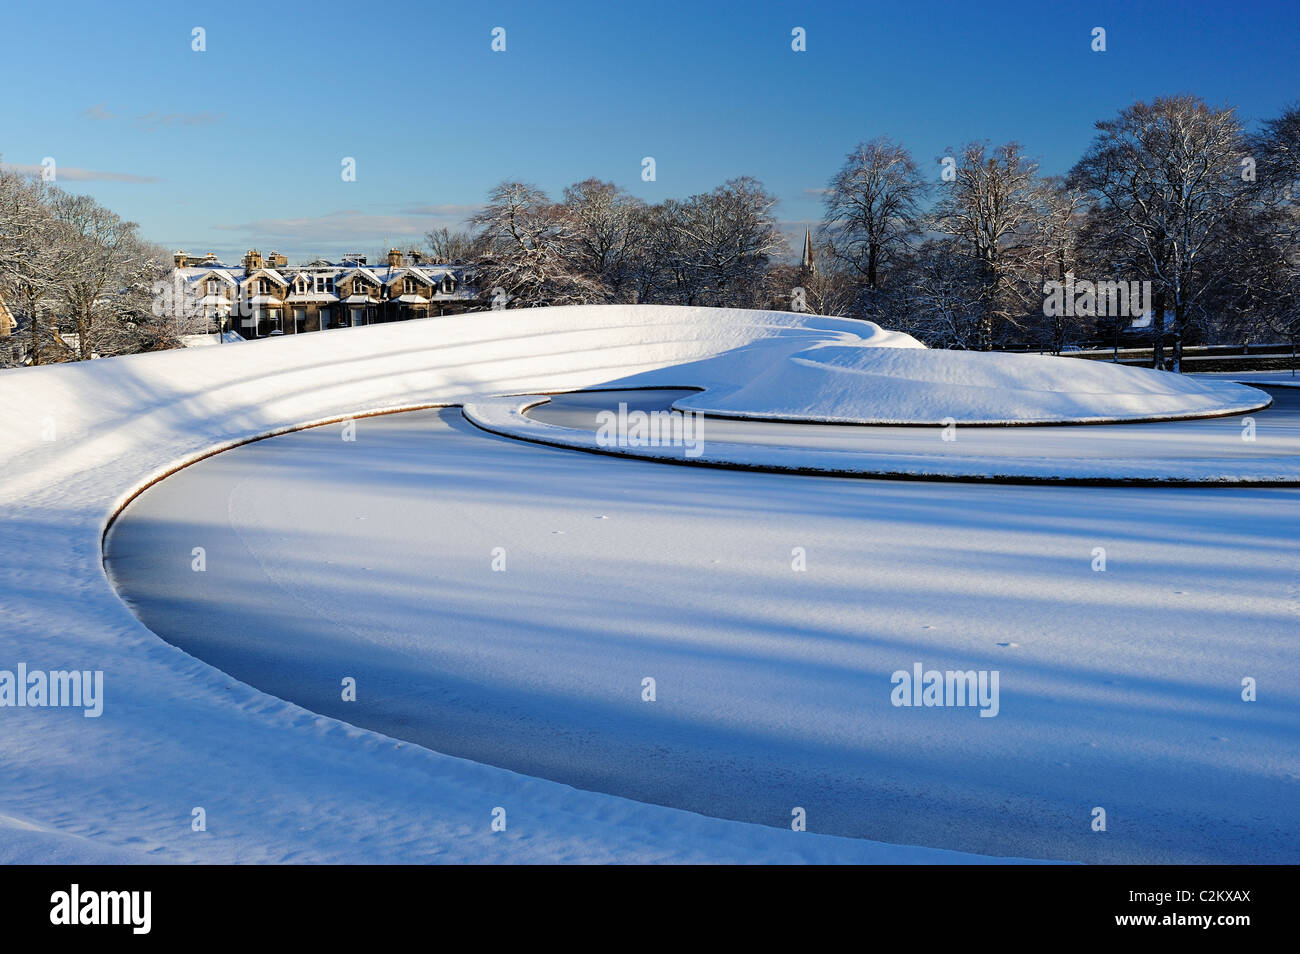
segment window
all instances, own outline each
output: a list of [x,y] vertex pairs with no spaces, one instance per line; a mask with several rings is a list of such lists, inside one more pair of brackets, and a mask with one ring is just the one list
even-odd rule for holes
[[364,322],[364,309],[360,308],[350,308],[350,321],[352,326],[361,326]]
[[301,307],[293,308],[293,315],[295,328],[295,332],[300,333],[306,331],[306,309]]
[[417,294],[417,284],[415,280],[411,278],[406,278],[404,281],[404,294]]
[[320,329],[326,329],[330,327],[331,317],[331,308],[320,308]]
[[209,279],[206,283],[206,295],[213,296],[218,293],[218,282],[214,279]]
[[365,283],[361,281],[355,281],[353,285],[353,294],[356,295],[365,296],[369,294],[369,289]]

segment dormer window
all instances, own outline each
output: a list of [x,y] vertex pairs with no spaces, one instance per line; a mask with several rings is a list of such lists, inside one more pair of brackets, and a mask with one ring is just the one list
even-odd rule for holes
[[442,290],[444,294],[453,294],[455,287],[455,280],[449,275],[444,278],[442,285]]
[[417,281],[411,278],[405,278],[403,287],[404,289],[404,294],[415,294],[417,291]]
[[206,289],[205,294],[209,296],[215,296],[218,292],[218,282],[214,279],[209,279],[206,283]]
[[353,294],[361,296],[367,296],[369,292],[367,285],[363,282],[358,280],[354,282],[353,289]]

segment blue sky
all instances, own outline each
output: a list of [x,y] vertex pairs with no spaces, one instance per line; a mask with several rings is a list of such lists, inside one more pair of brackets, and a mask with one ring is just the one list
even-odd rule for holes
[[[735,175],[753,174],[782,199],[778,214],[793,232],[820,215],[820,190],[856,142],[884,134],[903,142],[937,179],[939,157],[970,139],[1020,140],[1048,173],[1065,172],[1091,139],[1092,124],[1137,99],[1184,91],[1236,107],[1248,124],[1272,116],[1300,97],[1300,4],[1293,2],[987,2],[654,3],[232,3],[72,2],[12,5],[3,16],[0,159],[23,168],[54,157],[62,187],[91,193],[163,245],[235,259],[248,247],[282,251],[294,259],[408,244],[433,225],[457,225],[503,178],[522,178],[558,195],[565,185],[592,176],[612,180],[648,201],[704,191]],[[357,181],[341,181],[342,157],[356,158]],[[656,159],[657,182],[641,181],[641,159]],[[491,30],[506,28],[506,52],[491,52]],[[807,52],[791,51],[791,29],[807,31]],[[1107,30],[1107,52],[1091,51],[1091,30]],[[192,28],[206,29],[206,53],[191,50]]]

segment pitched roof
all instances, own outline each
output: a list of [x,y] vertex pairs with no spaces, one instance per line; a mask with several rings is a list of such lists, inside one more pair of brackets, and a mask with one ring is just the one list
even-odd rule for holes
[[186,276],[188,281],[197,283],[202,281],[211,276],[214,276],[234,286],[238,286],[238,280],[221,268],[210,268],[195,269],[196,274],[188,276]]
[[352,267],[336,277],[336,281],[341,283],[351,278],[355,275],[359,274],[367,278],[374,283],[378,285],[385,284],[373,271],[366,267]]
[[433,278],[420,268],[415,266],[406,266],[393,270],[391,275],[384,284],[388,285],[392,285],[402,278],[408,277],[413,277],[427,285],[432,285],[436,283],[436,279]]
[[258,268],[244,278],[242,283],[246,283],[260,277],[268,277],[279,285],[287,287],[290,283],[274,269],[264,268]]

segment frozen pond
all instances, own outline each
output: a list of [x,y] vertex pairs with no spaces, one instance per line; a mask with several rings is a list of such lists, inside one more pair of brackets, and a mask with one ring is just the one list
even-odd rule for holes
[[[1300,825],[1300,489],[987,486],[839,479],[686,468],[556,450],[485,435],[451,409],[361,419],[351,443],[336,424],[256,442],[199,462],[147,490],[122,513],[106,540],[107,565],[120,594],[154,632],[243,681],[314,710],[443,752],[586,788],[712,815],[788,828],[793,807],[806,809],[808,830],[992,854],[1107,862],[1297,862]],[[891,704],[891,674],[914,667],[999,672],[999,714],[983,719],[976,708],[904,708]],[[571,395],[535,412],[578,427],[610,398]],[[1069,440],[1098,427],[996,429],[990,440]],[[795,427],[808,440],[857,440],[859,428]],[[1181,423],[1193,444],[1239,421]],[[753,435],[792,426],[717,422]],[[1241,701],[1242,678],[1258,680],[1260,702]],[[891,440],[936,439],[925,429],[902,429]],[[1107,832],[1090,830],[1096,806],[1108,811]],[[342,700],[343,679],[356,679],[357,701]],[[202,546],[206,567],[195,572],[193,548]]]

